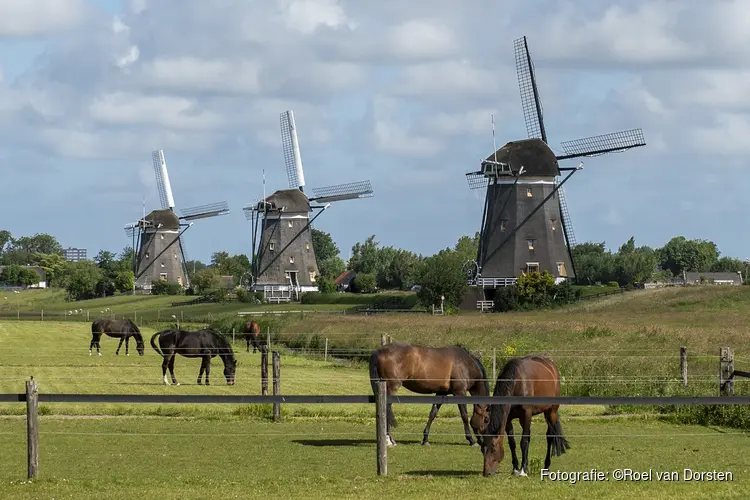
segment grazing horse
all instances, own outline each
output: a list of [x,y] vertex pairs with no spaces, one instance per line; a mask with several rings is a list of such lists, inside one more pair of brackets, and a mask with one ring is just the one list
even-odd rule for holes
[[[489,385],[484,367],[479,359],[462,346],[452,346],[435,348],[398,343],[389,343],[380,347],[371,355],[369,364],[370,376],[373,392],[376,392],[378,379],[385,380],[388,395],[394,394],[402,386],[413,392],[427,394],[465,396],[467,391],[472,395],[489,396]],[[469,426],[466,404],[458,404],[459,410],[464,426],[465,436],[471,446],[476,445]],[[390,427],[396,427],[397,423],[393,414],[391,403],[387,403],[387,433],[388,447],[397,445],[390,434]],[[430,427],[440,408],[441,404],[433,404],[423,435],[422,445],[428,445],[428,436]],[[482,421],[472,416],[472,427],[478,437],[481,428],[473,423]]]
[[[181,385],[177,382],[174,372],[174,362],[177,354],[190,358],[202,358],[201,366],[197,381],[200,386],[202,376],[205,370],[205,385],[210,385],[209,378],[211,358],[218,355],[224,363],[224,374],[228,385],[233,385],[237,363],[230,342],[213,331],[207,330],[188,331],[179,329],[168,329],[156,333],[151,337],[150,342],[153,349],[163,357],[162,368],[164,385],[169,385],[166,373],[168,367],[174,385]],[[157,347],[155,340],[159,336],[159,347]]]
[[129,343],[129,339],[132,335],[136,342],[136,350],[140,356],[144,356],[144,341],[140,331],[134,322],[129,319],[116,320],[106,319],[97,319],[92,324],[92,338],[90,343],[89,354],[91,357],[93,347],[96,347],[98,353],[101,357],[100,346],[100,341],[102,334],[106,334],[107,336],[120,339],[115,355],[119,355],[119,352],[124,340],[126,349],[125,352],[128,357]]
[[[563,433],[558,411],[559,405],[525,405],[493,404],[487,413],[487,405],[479,405],[478,413],[483,416],[483,429],[482,450],[484,458],[483,475],[488,476],[495,474],[498,465],[504,455],[503,436],[507,432],[509,448],[512,454],[513,476],[528,476],[528,455],[532,417],[543,412],[547,423],[547,450],[544,467],[547,470],[551,464],[550,455],[560,456],[571,447]],[[556,397],[560,395],[560,374],[553,361],[546,357],[538,355],[531,355],[521,358],[512,358],[504,367],[497,379],[493,396],[521,396]],[[512,419],[518,419],[522,428],[521,448],[522,458],[520,469],[516,451]]]
[[246,352],[249,352],[250,347],[251,343],[253,347],[253,354],[259,349],[263,353],[264,346],[261,341],[260,336],[260,328],[259,324],[252,320],[245,323],[243,329],[242,336],[246,342]]

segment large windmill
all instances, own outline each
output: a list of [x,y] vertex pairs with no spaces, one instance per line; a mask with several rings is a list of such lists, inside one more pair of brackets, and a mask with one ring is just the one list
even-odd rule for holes
[[[312,189],[313,197],[308,197],[304,191],[305,181],[293,111],[289,110],[280,114],[281,139],[290,189],[279,190],[255,204],[243,208],[247,218],[252,221],[252,291],[263,291],[266,299],[274,302],[296,300],[300,293],[318,290],[316,280],[319,273],[312,238],[311,225],[333,202],[374,196],[370,180]],[[320,211],[312,217],[308,215],[314,210]]]
[[134,257],[133,270],[135,277],[135,286],[147,290],[151,288],[152,281],[165,280],[178,283],[186,288],[190,286],[186,266],[187,259],[182,234],[192,225],[194,220],[228,214],[229,210],[226,201],[181,210],[182,215],[178,217],[174,210],[175,205],[163,150],[152,151],[153,162],[162,209],[152,211],[134,223],[125,226],[126,233],[133,238]]
[[[521,274],[534,271],[549,271],[558,281],[575,277],[575,269],[571,249],[576,244],[562,186],[583,164],[573,167],[560,167],[558,161],[615,152],[646,145],[641,129],[634,129],[560,143],[565,154],[557,155],[548,146],[541,105],[532,62],[525,36],[514,41],[515,56],[520,92],[528,139],[509,142],[481,162],[481,169],[466,174],[470,189],[486,189],[477,260],[466,263],[465,269],[469,277],[469,284],[476,287],[475,299],[479,301],[492,300],[497,288],[514,283]],[[561,172],[569,172],[560,181]]]

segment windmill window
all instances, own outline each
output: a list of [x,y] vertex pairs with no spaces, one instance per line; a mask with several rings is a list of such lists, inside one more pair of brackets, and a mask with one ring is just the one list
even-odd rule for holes
[[149,254],[147,251],[145,254],[145,258],[147,259],[149,258]]
[[536,262],[527,262],[526,265],[526,271],[530,273],[539,271],[539,264]]
[[314,282],[315,280],[316,282],[316,273],[314,271],[310,271],[309,273],[310,281]]
[[556,229],[556,225],[557,219],[553,219],[555,218],[551,219],[551,227],[552,231],[555,231]]
[[305,243],[305,247],[307,251],[308,250],[310,249],[310,243],[309,241]]
[[164,234],[160,234],[160,237],[163,241],[164,237]]
[[291,256],[289,258],[289,263],[292,264],[294,263],[294,258],[295,257]]
[[270,242],[269,245],[269,249],[270,251],[274,251],[275,247],[275,243],[274,242]]
[[167,273],[160,273],[160,275],[159,275],[161,280],[165,280],[166,282],[167,278]]
[[563,262],[557,262],[557,267],[558,275],[561,276],[567,276],[567,272],[566,270],[565,263]]
[[166,265],[162,262],[161,261],[160,265],[163,269],[165,266]]
[[527,239],[527,242],[529,250],[534,250],[535,242],[535,240],[533,239]]
[[289,228],[293,227],[293,222],[292,220],[288,220],[288,227],[291,227]]
[[500,230],[501,232],[505,232],[506,228],[507,220],[504,219],[500,221]]
[[527,188],[527,197],[532,197],[532,188]]

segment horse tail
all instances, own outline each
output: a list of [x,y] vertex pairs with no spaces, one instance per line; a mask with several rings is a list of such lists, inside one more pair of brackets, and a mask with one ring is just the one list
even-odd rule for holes
[[558,414],[555,422],[551,425],[552,443],[551,451],[553,456],[560,456],[566,452],[566,450],[571,448],[570,444],[564,436],[559,415]]
[[[375,350],[370,357],[369,366],[369,372],[373,394],[377,394],[377,384],[380,377],[378,366],[378,362],[379,350]],[[389,427],[397,427],[397,423],[390,404],[387,404],[387,416]]]
[[164,355],[156,344],[155,341],[156,337],[160,335],[163,332],[157,332],[150,338],[150,343],[152,347],[160,356],[164,356]]

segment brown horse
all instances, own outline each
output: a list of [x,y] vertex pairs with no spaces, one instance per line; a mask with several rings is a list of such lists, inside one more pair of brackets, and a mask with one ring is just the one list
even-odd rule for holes
[[93,348],[96,347],[98,353],[101,357],[100,348],[100,340],[103,333],[110,337],[120,339],[115,355],[119,355],[119,352],[124,340],[126,357],[129,355],[129,339],[131,336],[135,339],[137,352],[140,356],[144,356],[144,341],[141,332],[132,320],[128,319],[117,320],[107,319],[98,319],[92,322],[92,338],[90,343],[89,354],[91,357]]
[[[427,394],[465,396],[467,391],[472,395],[489,396],[489,385],[484,367],[479,359],[462,346],[453,346],[437,348],[411,345],[403,343],[390,343],[380,347],[371,355],[369,366],[372,388],[375,393],[378,379],[385,381],[388,395],[394,394],[402,386],[413,392]],[[472,436],[465,403],[458,405],[463,424],[466,438],[472,446],[476,444]],[[387,403],[387,433],[388,447],[397,445],[390,434],[390,427],[396,427],[397,423],[393,414],[391,403]],[[440,408],[441,404],[433,404],[423,435],[422,445],[428,445],[428,436],[430,427]],[[479,437],[480,426],[473,423],[482,421],[472,416],[472,428]],[[478,406],[474,405],[474,414]]]
[[[504,455],[503,436],[507,432],[509,448],[512,454],[513,475],[528,476],[528,452],[532,417],[543,412],[547,423],[547,451],[544,468],[548,469],[551,463],[550,454],[560,456],[571,447],[563,433],[558,412],[559,405],[520,405],[498,404],[490,406],[489,415],[486,405],[478,405],[477,413],[483,417],[483,436],[481,444],[484,458],[483,476],[493,475]],[[553,361],[546,357],[538,355],[531,355],[521,358],[512,358],[504,367],[497,379],[493,396],[521,396],[556,397],[560,395],[560,379],[559,372]],[[518,419],[522,428],[521,448],[522,458],[520,470],[516,450],[512,419]]]
[[261,341],[260,334],[260,327],[258,323],[252,320],[245,323],[243,327],[242,336],[246,342],[246,352],[249,352],[250,346],[252,344],[254,354],[258,349],[262,352],[264,347]]

